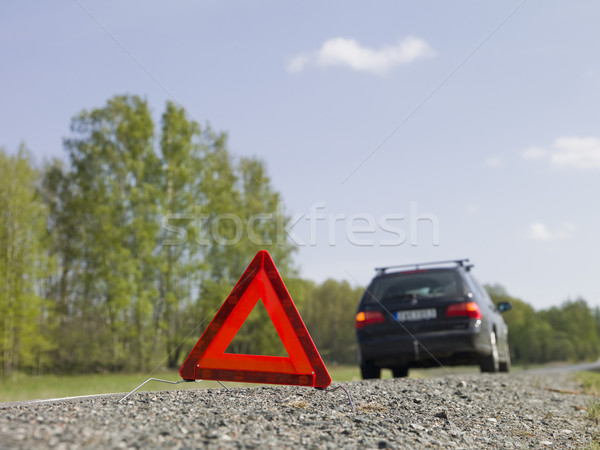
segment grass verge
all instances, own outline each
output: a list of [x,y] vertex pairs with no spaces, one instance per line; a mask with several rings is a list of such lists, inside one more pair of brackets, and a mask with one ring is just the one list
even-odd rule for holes
[[[598,423],[600,422],[600,399],[598,398],[600,394],[600,372],[585,371],[583,372],[578,372],[575,376],[575,380],[582,384],[583,391],[587,394],[592,395],[595,397],[587,403],[587,412],[588,418]],[[596,442],[596,444],[600,449],[600,443]]]
[[[0,402],[56,398],[84,395],[89,395],[109,393],[124,393],[129,392],[150,377],[173,381],[177,381],[181,379],[176,370],[168,370],[150,374],[140,373],[128,374],[120,373],[65,375],[52,375],[32,376],[18,373],[9,378],[0,378]],[[410,378],[420,378],[453,374],[478,373],[479,369],[475,367],[464,367],[422,369],[410,369]],[[357,381],[361,379],[359,367],[355,365],[338,365],[328,364],[327,368],[334,382]],[[144,386],[141,391],[217,388],[221,386],[215,381],[203,381],[199,383],[184,383],[175,385],[151,382]],[[226,382],[227,387],[256,387],[256,384],[232,383]],[[392,378],[391,370],[381,370],[382,378]],[[600,383],[598,389],[600,391]]]
[[[63,375],[51,375],[33,376],[21,374],[16,374],[9,378],[0,378],[0,402],[4,402],[39,399],[59,398],[64,397],[110,393],[125,393],[130,391],[150,377],[173,381],[177,381],[181,379],[176,369],[149,374],[127,374],[119,373],[97,374]],[[155,382],[151,382],[144,386],[141,391],[217,388],[221,386],[216,381],[203,381],[199,383],[183,383],[175,385]],[[327,367],[334,382],[360,380],[360,372],[357,366],[345,366],[331,365]],[[236,383],[226,382],[227,387],[256,387],[258,384]],[[392,374],[387,374],[388,378]]]
[[600,373],[591,371],[585,371],[583,372],[579,372],[574,376],[577,382],[581,383],[584,392],[590,395],[599,396],[600,394]]

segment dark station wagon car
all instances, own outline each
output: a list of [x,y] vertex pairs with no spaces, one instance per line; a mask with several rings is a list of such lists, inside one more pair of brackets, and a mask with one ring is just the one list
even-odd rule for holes
[[472,265],[468,265],[468,260],[457,260],[380,268],[361,299],[356,316],[356,327],[361,373],[364,379],[379,378],[382,368],[391,369],[394,377],[407,377],[409,368],[477,364],[483,372],[508,372],[510,368],[510,356],[508,342],[508,329],[500,313],[511,308],[510,303],[500,303],[496,308],[486,291],[471,274]]

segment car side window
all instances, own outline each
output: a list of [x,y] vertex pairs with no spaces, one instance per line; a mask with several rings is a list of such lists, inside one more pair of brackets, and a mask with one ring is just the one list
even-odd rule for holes
[[476,278],[471,276],[472,280],[476,287],[480,296],[484,302],[488,303],[490,306],[494,307],[493,301],[491,299],[484,287],[480,284]]
[[478,289],[478,288],[472,277],[465,273],[463,273],[463,279],[465,280],[465,284],[467,288],[473,295],[480,296]]

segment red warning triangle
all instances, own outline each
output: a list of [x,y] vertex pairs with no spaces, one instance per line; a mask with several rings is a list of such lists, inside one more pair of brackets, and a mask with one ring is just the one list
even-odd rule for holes
[[[330,385],[331,378],[295,306],[287,289],[268,252],[262,249],[256,255],[180,368],[180,376],[186,380],[195,380],[199,379],[259,383],[309,386],[324,388]],[[270,356],[224,353],[257,303],[261,299],[289,356]]]

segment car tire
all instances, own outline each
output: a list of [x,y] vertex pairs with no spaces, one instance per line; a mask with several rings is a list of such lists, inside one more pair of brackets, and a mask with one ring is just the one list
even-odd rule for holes
[[485,355],[481,358],[480,363],[480,368],[481,372],[493,373],[498,372],[499,368],[499,364],[498,349],[497,343],[496,336],[493,331],[490,335],[490,343],[492,351],[489,355]]
[[394,378],[403,378],[408,376],[409,367],[405,366],[395,366],[397,367],[392,367],[392,373]]
[[507,342],[506,346],[506,350],[505,361],[501,361],[499,364],[499,371],[502,372],[506,373],[510,372],[511,364],[510,354],[510,350]]
[[360,367],[362,379],[376,379],[380,378],[381,374],[381,368],[375,366],[372,362],[368,361],[360,364]]

